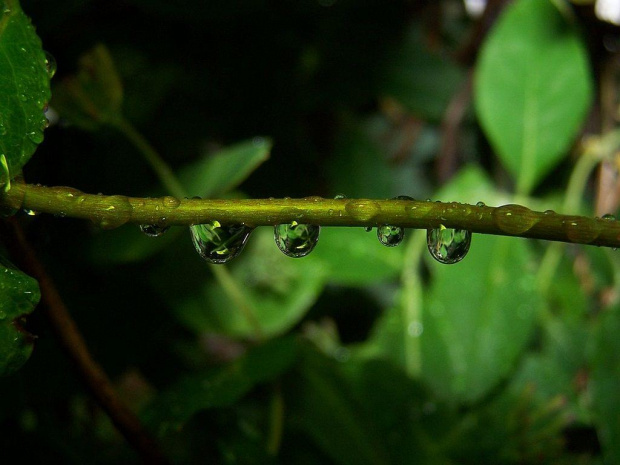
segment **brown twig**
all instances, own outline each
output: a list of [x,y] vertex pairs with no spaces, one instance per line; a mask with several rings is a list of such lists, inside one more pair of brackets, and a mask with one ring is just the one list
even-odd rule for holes
[[88,349],[85,341],[62,299],[51,278],[45,270],[25,236],[17,220],[13,218],[1,223],[0,234],[12,252],[12,257],[21,269],[39,281],[43,308],[60,345],[75,365],[79,374],[100,406],[107,414],[117,429],[137,452],[145,463],[154,464],[165,464],[169,463],[155,441],[145,429],[135,414],[118,398],[110,380],[102,368],[93,358]]

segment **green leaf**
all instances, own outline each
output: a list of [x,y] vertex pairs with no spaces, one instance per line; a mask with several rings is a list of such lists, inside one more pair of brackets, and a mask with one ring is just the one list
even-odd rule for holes
[[268,158],[273,144],[270,139],[257,137],[252,140],[239,143],[223,149],[212,155],[205,156],[183,168],[179,172],[179,179],[190,196],[200,196],[204,198],[215,197],[231,190],[239,185]]
[[[535,263],[527,241],[510,238],[481,235],[475,235],[470,250],[463,261],[453,265],[440,265],[427,255],[431,278],[429,286],[424,289],[416,270],[411,278],[406,272],[400,302],[382,317],[368,343],[360,346],[360,354],[372,357],[386,357],[403,366],[409,374],[420,376],[442,396],[453,401],[473,402],[485,394],[510,373],[529,340],[536,316],[542,305],[542,299],[537,291],[534,274]],[[499,195],[490,189],[491,184],[480,170],[474,169],[462,172],[439,196],[446,198],[484,199],[492,204]],[[418,254],[420,250],[412,249],[409,253]],[[427,247],[423,241],[417,241],[421,247]]]
[[68,76],[58,84],[54,86],[52,104],[59,113],[77,126],[83,129],[93,131],[99,128],[103,124],[115,124],[122,119],[122,113],[123,89],[121,80],[116,70],[111,54],[105,45],[99,44],[80,57],[77,75]]
[[475,95],[477,115],[488,138],[504,165],[516,179],[518,193],[527,194],[542,180],[565,155],[577,132],[592,100],[592,83],[586,49],[578,33],[549,0],[517,0],[505,11],[482,48],[476,70]]
[[40,294],[37,281],[18,270],[0,257],[0,376],[4,376],[18,370],[28,359],[33,349],[33,337],[22,328],[20,319],[30,313],[39,302]]
[[594,348],[592,356],[592,369],[590,379],[589,391],[592,397],[592,404],[596,417],[596,424],[600,440],[603,447],[606,463],[620,463],[620,392],[618,388],[618,381],[620,377],[620,340],[618,336],[620,332],[620,309],[616,308],[607,310],[600,320],[595,336]]
[[[272,144],[269,139],[256,138],[249,141],[242,142],[223,149],[212,155],[204,157],[191,163],[180,170],[179,175],[180,180],[187,192],[191,195],[198,195],[202,197],[215,197],[224,194],[237,187],[268,158]],[[174,227],[163,236],[156,238],[148,237],[141,233],[137,227],[126,226],[112,231],[107,231],[95,236],[89,253],[97,263],[112,264],[133,262],[147,259],[156,254],[172,243],[186,229]]]
[[[317,299],[325,284],[325,274],[320,262],[309,262],[305,258],[293,259],[282,254],[275,245],[272,228],[258,228],[250,237],[246,249],[230,268],[231,273],[252,309],[264,335],[268,337],[285,332],[297,323]],[[201,272],[193,273],[185,268],[186,280],[179,289],[169,289],[170,284],[164,282],[156,284],[157,289],[169,303],[180,322],[195,332],[214,332],[234,337],[255,337],[254,329],[247,317],[237,304],[216,280],[206,280],[208,268],[196,254],[191,261]],[[175,252],[170,258],[176,262],[180,259]],[[169,272],[176,265],[164,266]]]
[[171,429],[179,429],[194,415],[202,410],[226,407],[232,405],[246,394],[256,385],[272,380],[289,368],[297,357],[297,342],[293,337],[287,337],[282,339],[274,340],[252,349],[246,354],[232,363],[187,376],[160,394],[144,411],[142,416],[146,424],[161,436]]
[[40,41],[28,17],[23,13],[17,0],[0,1],[0,93],[1,97],[0,102],[0,187],[4,186],[9,187],[10,181],[21,169],[23,165],[27,162],[43,139],[43,132],[48,123],[43,112],[50,98],[49,77],[46,66],[47,60]]

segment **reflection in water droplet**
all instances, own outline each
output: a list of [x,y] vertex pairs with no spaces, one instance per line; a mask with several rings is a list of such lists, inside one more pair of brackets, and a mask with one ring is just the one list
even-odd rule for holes
[[45,63],[46,69],[50,79],[54,76],[57,70],[57,64],[55,59],[49,52],[45,51]]
[[346,195],[340,193],[335,195],[334,199],[338,200],[339,199],[345,199],[347,198]]
[[503,231],[509,234],[513,234],[517,235],[526,232],[536,224],[538,218],[534,212],[528,208],[520,205],[508,204],[494,209],[492,213],[493,219],[496,225]]
[[306,256],[312,251],[318,242],[320,230],[320,226],[316,225],[299,224],[295,221],[289,224],[279,224],[274,227],[274,236],[276,244],[281,251],[286,255],[294,258],[298,258]]
[[470,231],[461,229],[451,229],[441,225],[439,228],[431,229],[427,230],[427,245],[432,257],[441,263],[448,264],[453,264],[462,260],[468,252],[470,247],[472,235]]
[[611,221],[615,221],[616,219],[614,215],[612,214],[606,214],[602,216],[602,219]]
[[168,226],[162,226],[155,224],[144,224],[139,226],[141,232],[150,237],[160,237],[168,231],[170,227]]
[[211,263],[218,264],[223,264],[228,262],[238,256],[243,249],[253,229],[244,225],[233,225],[223,226],[217,221],[211,221],[210,223],[194,225],[190,226],[190,231],[193,243],[197,251],[203,259]]
[[377,228],[377,236],[382,245],[386,246],[391,247],[399,245],[402,241],[404,237],[404,228],[398,226],[386,225],[382,225]]
[[484,207],[487,205],[484,202],[480,201],[476,203],[476,206],[479,207]]

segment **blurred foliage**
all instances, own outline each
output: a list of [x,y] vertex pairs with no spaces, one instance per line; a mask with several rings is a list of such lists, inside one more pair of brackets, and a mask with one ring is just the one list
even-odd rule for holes
[[[270,228],[254,230],[243,253],[228,267],[246,302],[246,310],[194,251],[188,232],[176,227],[160,238],[146,237],[130,226],[104,232],[82,221],[22,215],[21,220],[95,355],[115,382],[119,393],[157,437],[173,463],[270,464],[620,464],[620,260],[614,251],[476,234],[467,257],[457,265],[441,265],[427,255],[424,232],[408,230],[400,247],[383,248],[373,232],[350,228],[323,228],[316,249],[306,258],[290,259],[276,248]],[[543,210],[577,203],[585,214],[600,214],[601,197],[614,197],[610,213],[617,214],[618,188],[576,168],[585,151],[578,138],[589,134],[588,147],[595,146],[606,131],[617,131],[620,35],[616,27],[596,19],[592,3],[539,0],[490,1],[483,17],[470,16],[463,1],[304,0],[295,2],[104,1],[24,2],[23,7],[58,64],[50,106],[61,118],[45,131],[45,141],[23,170],[27,182],[73,186],[86,191],[149,197],[166,193],[138,151],[114,126],[119,116],[131,121],[173,168],[189,195],[263,198],[308,195],[389,198],[397,195],[493,205],[515,202]],[[134,463],[138,460],[90,398],[59,349],[39,311],[26,324],[39,338],[30,361],[17,373],[0,379],[0,443],[5,454],[29,463]],[[36,303],[36,284],[7,265],[5,274],[25,285],[0,278],[0,293],[9,288],[19,317]],[[567,192],[568,180],[591,179],[577,192]],[[603,160],[617,167],[617,146]],[[592,105],[595,93],[603,94],[605,105]]]

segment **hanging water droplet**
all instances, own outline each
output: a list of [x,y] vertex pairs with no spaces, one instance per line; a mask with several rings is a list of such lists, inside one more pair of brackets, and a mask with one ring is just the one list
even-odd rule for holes
[[160,237],[168,231],[170,227],[168,226],[162,226],[155,224],[144,224],[139,226],[141,232],[150,237]]
[[335,195],[334,199],[338,200],[341,199],[345,199],[347,198],[346,195],[340,193]]
[[276,244],[281,251],[286,255],[295,258],[300,258],[309,254],[314,248],[318,242],[320,230],[320,226],[316,225],[300,224],[295,221],[289,224],[279,224],[274,227],[274,236]]
[[54,76],[57,70],[57,64],[55,59],[49,52],[45,51],[45,63],[46,69],[50,79]]
[[476,206],[479,207],[484,207],[487,205],[484,202],[480,201],[476,203]]
[[193,243],[197,251],[203,259],[211,263],[218,264],[223,264],[228,262],[238,256],[243,249],[253,229],[244,225],[221,225],[219,221],[211,221],[210,223],[194,225],[190,226],[190,231]]
[[614,215],[612,214],[606,214],[602,216],[602,219],[610,221],[615,221],[616,219]]
[[461,229],[453,229],[440,225],[440,228],[431,229],[427,230],[427,243],[428,249],[434,259],[444,264],[453,264],[462,260],[468,252],[470,247],[472,235],[470,231]]
[[386,225],[382,225],[377,228],[377,236],[382,245],[392,247],[399,245],[402,241],[404,237],[404,228],[398,226]]

